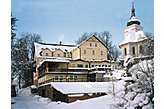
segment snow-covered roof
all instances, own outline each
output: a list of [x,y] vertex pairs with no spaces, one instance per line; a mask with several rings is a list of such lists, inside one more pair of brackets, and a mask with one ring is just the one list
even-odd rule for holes
[[45,59],[39,63],[39,66],[38,64],[37,68],[41,66],[44,62],[51,62],[64,63],[69,63],[70,61],[66,59],[60,58],[56,58],[52,59]]
[[64,59],[46,59],[42,61],[45,62],[52,62],[65,63],[69,63],[71,61]]
[[52,44],[43,44],[34,42],[36,43],[34,43],[35,49],[35,53],[36,57],[39,57],[40,55],[40,53],[42,50],[47,48],[52,51],[52,52],[58,50],[56,49],[60,49],[64,52],[67,51],[68,52],[72,51],[75,47],[76,48],[75,46],[71,45],[66,45]]
[[36,85],[31,85],[30,88],[32,89],[36,89],[37,88]]
[[140,21],[134,16],[132,16],[130,20],[127,22],[136,21]]
[[52,87],[53,87],[57,90],[63,93],[64,94],[77,94],[92,93],[108,93],[109,83],[110,82],[52,82],[50,83]]
[[144,33],[143,31],[139,31],[135,32],[130,32],[125,38],[123,42],[118,45],[122,45],[130,42],[137,42],[147,39],[147,38]]
[[113,70],[115,71],[111,71],[112,75],[109,73],[106,74],[102,77],[107,78],[112,78],[113,76],[113,79],[121,79],[122,75],[127,72],[123,70]]
[[127,55],[125,58],[123,65],[125,67],[126,67],[130,64],[128,63],[133,63],[134,62],[134,58],[130,55]]

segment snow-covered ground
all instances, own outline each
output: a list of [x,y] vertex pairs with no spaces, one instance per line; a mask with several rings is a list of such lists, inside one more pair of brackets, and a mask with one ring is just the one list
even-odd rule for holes
[[[12,106],[11,105],[12,109],[113,109],[109,107],[111,107],[116,103],[113,103],[117,101],[116,98],[113,97],[112,93],[110,93],[107,95],[99,97],[86,100],[78,100],[72,103],[56,102],[52,102],[50,99],[41,97],[37,95],[34,95],[30,93],[30,87],[28,87],[24,89],[20,90],[17,97],[12,97],[12,101],[15,102]],[[120,82],[122,82],[121,80]],[[117,91],[117,88],[116,89]]]
[[[12,101],[16,103],[11,105],[12,109],[134,109],[138,108],[147,109],[153,109],[154,107],[154,94],[153,90],[154,86],[154,76],[153,61],[143,61],[138,64],[132,66],[128,71],[128,72],[132,74],[132,77],[121,77],[121,80],[118,80],[113,82],[109,82],[109,84],[108,95],[103,96],[86,100],[78,100],[72,103],[56,102],[52,102],[50,99],[41,97],[37,95],[34,95],[30,93],[30,87],[20,90],[17,97],[12,97]],[[125,72],[120,70],[113,72],[113,76],[120,77],[120,73],[121,74]],[[134,83],[130,82],[130,84],[124,81],[128,79],[128,80],[131,79],[135,82]],[[116,75],[116,72],[119,74],[119,75]]]

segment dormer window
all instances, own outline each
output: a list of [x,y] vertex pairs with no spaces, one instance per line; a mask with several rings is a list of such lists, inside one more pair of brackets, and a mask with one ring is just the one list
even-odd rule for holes
[[46,56],[49,56],[48,52],[47,54],[46,52]]

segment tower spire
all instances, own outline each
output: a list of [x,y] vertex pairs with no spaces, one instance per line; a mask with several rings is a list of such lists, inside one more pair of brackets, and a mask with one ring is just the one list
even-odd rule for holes
[[132,24],[136,24],[140,25],[140,21],[136,18],[135,14],[134,1],[132,3],[131,15],[130,19],[127,24],[127,26],[134,25]]
[[135,11],[134,4],[134,0],[132,3],[131,15],[131,19],[134,15],[135,17]]

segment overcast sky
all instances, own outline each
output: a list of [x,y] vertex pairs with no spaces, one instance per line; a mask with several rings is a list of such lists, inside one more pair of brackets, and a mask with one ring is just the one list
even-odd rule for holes
[[[75,44],[75,40],[77,40],[83,33],[88,32],[98,32],[109,31],[112,36],[113,43],[117,45],[123,41],[123,32],[129,19],[131,14],[132,0],[12,0],[12,6],[11,10],[14,16],[20,20],[17,23],[17,38],[21,32],[35,33],[40,34],[44,42],[55,43],[59,43],[60,39],[64,44]],[[135,7],[136,11],[136,17],[140,20],[142,28],[144,26],[144,31],[154,33],[154,0],[134,0]]]

